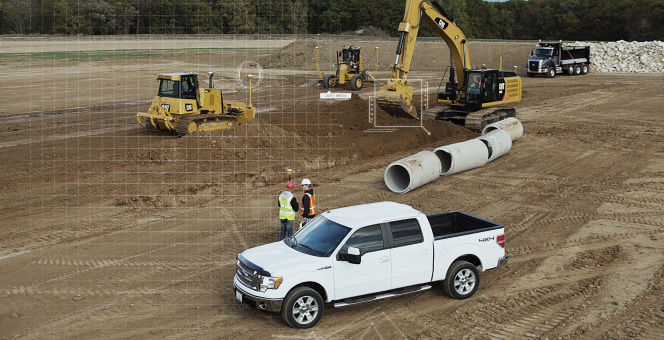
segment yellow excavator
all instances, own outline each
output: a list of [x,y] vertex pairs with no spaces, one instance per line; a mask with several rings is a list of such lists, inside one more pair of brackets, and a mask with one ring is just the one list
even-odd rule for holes
[[232,128],[233,126],[242,124],[254,118],[256,114],[256,108],[251,105],[251,75],[248,76],[249,96],[249,103],[224,100],[221,92],[213,87],[213,72],[209,72],[209,79],[208,88],[199,88],[198,73],[174,73],[158,74],[156,81],[160,82],[158,94],[154,99],[147,113],[137,113],[138,123],[151,133],[164,133],[173,134],[179,137],[198,131],[205,131],[209,132]]
[[450,75],[444,91],[438,93],[438,105],[423,111],[423,118],[434,118],[440,120],[447,120],[462,124],[467,128],[474,131],[480,131],[488,124],[516,115],[516,109],[497,105],[521,101],[521,80],[514,71],[505,71],[493,69],[471,69],[465,36],[454,20],[435,0],[428,2],[421,0],[407,0],[403,21],[399,25],[400,38],[397,46],[395,63],[391,67],[390,81],[377,92],[376,102],[383,110],[395,116],[420,118],[412,102],[413,88],[407,85],[407,78],[422,17],[445,42],[450,50],[451,58]]

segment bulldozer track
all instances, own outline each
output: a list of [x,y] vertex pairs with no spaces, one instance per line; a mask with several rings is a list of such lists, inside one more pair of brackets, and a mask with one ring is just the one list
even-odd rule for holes
[[192,122],[196,122],[197,127],[204,123],[208,120],[213,120],[216,122],[226,121],[230,121],[233,125],[237,125],[237,120],[234,116],[230,115],[210,114],[203,114],[194,116],[183,117],[178,120],[175,131],[176,136],[181,137],[185,136],[189,134],[189,126]]
[[484,109],[471,113],[466,116],[465,123],[465,127],[472,131],[481,132],[485,126],[510,117],[516,117],[516,110],[513,108],[499,108],[490,108]]

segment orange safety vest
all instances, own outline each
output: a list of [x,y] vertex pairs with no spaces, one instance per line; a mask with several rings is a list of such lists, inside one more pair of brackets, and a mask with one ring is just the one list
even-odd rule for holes
[[[316,214],[315,201],[315,195],[316,194],[312,195],[308,193],[305,193],[303,196],[304,199],[304,195],[308,195],[310,198],[310,206],[309,211],[310,209],[310,215],[312,215],[312,216]],[[303,203],[300,208],[300,214],[304,216],[304,210]]]

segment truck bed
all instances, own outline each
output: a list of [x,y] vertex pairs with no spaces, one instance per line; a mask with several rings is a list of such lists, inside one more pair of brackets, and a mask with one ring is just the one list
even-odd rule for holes
[[429,215],[427,215],[435,240],[458,236],[482,232],[490,230],[503,228],[503,226],[498,224],[463,212],[455,211]]

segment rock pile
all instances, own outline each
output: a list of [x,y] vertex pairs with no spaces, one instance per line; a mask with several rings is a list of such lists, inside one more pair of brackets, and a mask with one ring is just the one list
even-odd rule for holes
[[621,40],[616,42],[589,43],[587,42],[577,42],[570,45],[581,46],[590,46],[591,50],[591,71],[606,73],[609,72],[622,72],[651,73],[664,72],[664,42],[660,41],[642,42],[628,42]]

